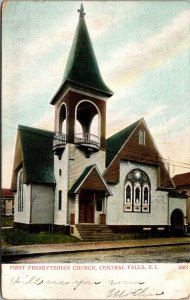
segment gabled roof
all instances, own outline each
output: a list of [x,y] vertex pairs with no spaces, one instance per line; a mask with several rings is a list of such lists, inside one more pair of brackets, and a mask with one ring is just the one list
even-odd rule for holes
[[106,85],[103,80],[99,69],[98,64],[93,48],[84,17],[83,7],[82,5],[80,12],[78,25],[75,34],[71,49],[69,54],[66,66],[62,83],[58,91],[52,100],[51,105],[55,103],[57,99],[57,95],[63,90],[66,84],[69,84],[76,87],[94,92],[97,94],[104,95],[109,97],[113,95],[113,93]]
[[97,190],[101,191],[105,191],[106,195],[112,195],[112,194],[107,185],[104,179],[100,173],[96,165],[91,165],[87,167],[86,167],[82,173],[74,184],[71,188],[69,192],[71,194],[79,192],[80,189]]
[[[120,160],[130,161],[134,163],[138,163],[142,164],[149,165],[156,167],[158,171],[158,187],[164,189],[173,189],[174,187],[173,183],[165,166],[163,162],[160,154],[150,133],[144,119],[141,119],[127,127],[111,137],[106,141],[106,169],[103,176],[107,182],[115,184],[119,183],[120,177]],[[145,144],[140,146],[139,141],[139,130],[143,130],[145,134]]]
[[108,166],[113,159],[118,153],[123,145],[125,143],[132,133],[142,119],[139,120],[133,123],[127,127],[110,137],[106,140],[106,166]]
[[33,128],[25,126],[19,125],[18,129],[17,142],[17,146],[16,146],[19,150],[15,149],[14,168],[13,172],[12,185],[12,190],[16,189],[16,180],[18,170],[22,164],[24,171],[24,183],[35,183],[54,184],[55,182],[54,174],[53,169],[54,162],[52,149],[53,147],[53,137],[54,133],[49,131]]
[[175,175],[172,179],[176,187],[185,186],[190,186],[190,172],[186,172],[188,173],[179,174]]

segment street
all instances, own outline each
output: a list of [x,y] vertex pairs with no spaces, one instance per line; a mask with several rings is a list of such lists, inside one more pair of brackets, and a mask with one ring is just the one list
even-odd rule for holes
[[166,246],[139,248],[119,250],[95,251],[84,252],[69,254],[59,254],[47,255],[30,258],[26,258],[20,259],[15,262],[20,263],[190,263],[190,245],[177,245],[173,246]]

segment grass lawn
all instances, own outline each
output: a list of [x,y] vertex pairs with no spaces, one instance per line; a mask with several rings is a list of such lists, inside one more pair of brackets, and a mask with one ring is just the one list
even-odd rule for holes
[[43,232],[39,233],[29,233],[26,231],[19,230],[14,228],[10,228],[12,229],[6,229],[2,230],[2,239],[3,243],[1,243],[5,246],[12,245],[20,245],[41,244],[48,244],[69,243],[74,243],[80,241],[80,240],[72,236],[63,234],[64,233],[47,233]]
[[14,217],[12,216],[2,216],[1,219],[1,226],[4,227],[12,227],[13,225],[13,221]]
[[[20,230],[15,228],[11,228],[9,229],[3,229],[1,233],[2,233],[2,246],[5,248],[11,246],[22,245],[43,244],[50,244],[69,243],[73,243],[80,242],[82,241],[73,236],[67,235],[63,233],[49,233],[45,232],[35,233],[29,233],[26,231]],[[163,237],[164,238],[172,239],[172,237],[166,236],[160,236],[155,234],[149,235],[141,233],[125,234],[127,233],[124,234],[116,234],[116,240],[134,240],[143,239],[145,240],[151,238],[159,238],[161,241]],[[180,240],[187,240],[187,237],[180,236]]]

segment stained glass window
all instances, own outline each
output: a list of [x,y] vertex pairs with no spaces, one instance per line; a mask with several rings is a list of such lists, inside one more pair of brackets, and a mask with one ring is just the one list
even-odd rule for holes
[[150,197],[151,187],[150,180],[147,174],[142,170],[139,169],[135,169],[133,170],[127,174],[125,182],[125,194],[124,211],[143,212],[150,212]]

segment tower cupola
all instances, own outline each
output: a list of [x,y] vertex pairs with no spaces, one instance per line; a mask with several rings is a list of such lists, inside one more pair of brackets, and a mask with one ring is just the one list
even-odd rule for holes
[[[55,106],[55,129],[56,133],[53,150],[55,154],[60,155],[66,147],[67,143],[76,145],[76,147],[85,152],[91,153],[101,150],[105,151],[105,139],[106,117],[106,100],[114,94],[103,81],[88,31],[85,20],[85,13],[82,3],[79,10],[79,19],[71,48],[65,69],[61,85],[50,103]],[[94,129],[96,126],[96,131],[94,134]]]
[[104,96],[110,97],[114,94],[105,84],[101,75],[97,60],[95,55],[91,41],[86,24],[85,19],[85,14],[83,4],[81,4],[79,11],[79,19],[74,38],[67,62],[63,78],[61,85],[56,94],[52,99],[51,104],[55,104],[57,97],[65,88],[68,85],[87,91],[87,90],[96,94]]

